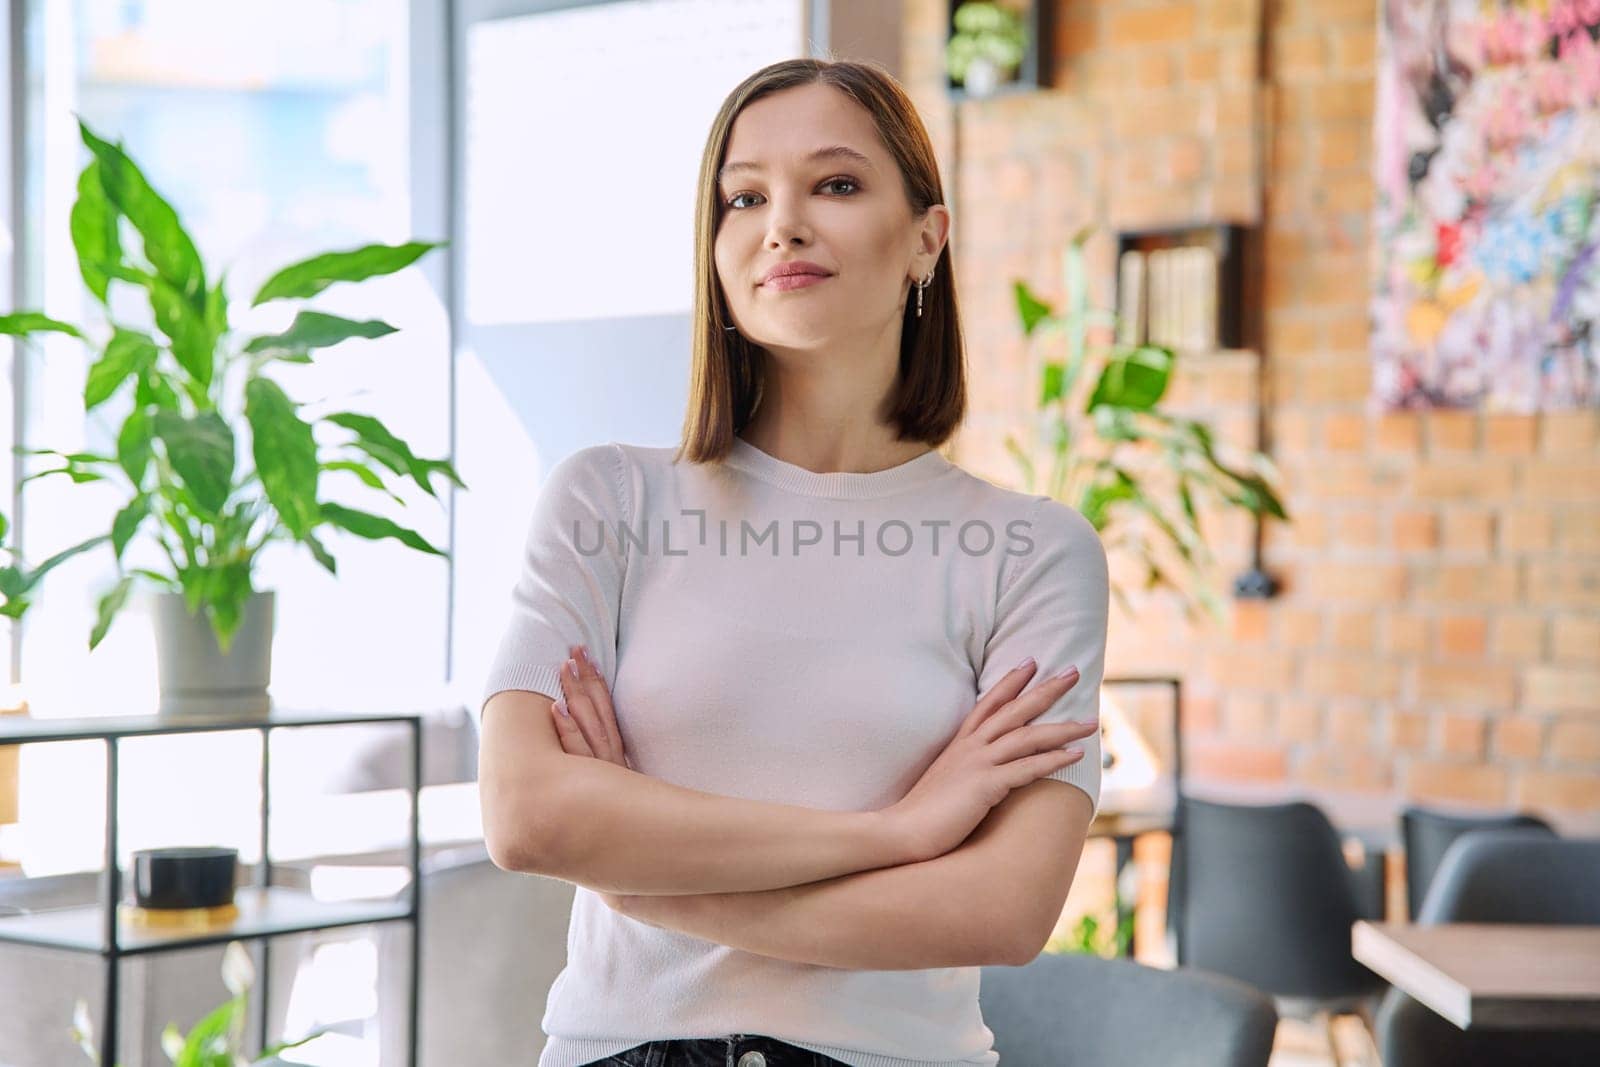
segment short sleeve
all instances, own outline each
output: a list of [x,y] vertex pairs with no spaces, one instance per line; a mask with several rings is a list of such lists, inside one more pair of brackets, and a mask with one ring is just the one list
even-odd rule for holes
[[511,597],[511,615],[491,664],[477,712],[481,720],[483,705],[498,692],[515,689],[541,693],[553,699],[560,697],[559,673],[572,645],[585,645],[610,685],[615,681],[621,590],[627,562],[621,530],[628,526],[623,457],[615,443],[586,447],[564,458],[551,469],[537,497]]
[[[1032,655],[1039,665],[1023,692],[1074,665],[1081,678],[1051,707],[1031,721],[1040,724],[1099,718],[1100,688],[1104,676],[1109,606],[1109,576],[1105,549],[1093,525],[1077,511],[1049,497],[1038,497],[1029,526],[1015,529],[1013,554],[1005,558],[992,633],[985,647],[977,692],[987,693],[1022,660]],[[1085,757],[1046,776],[1078,786],[1089,795],[1095,812],[1099,811],[1102,758],[1099,731],[1082,741]]]

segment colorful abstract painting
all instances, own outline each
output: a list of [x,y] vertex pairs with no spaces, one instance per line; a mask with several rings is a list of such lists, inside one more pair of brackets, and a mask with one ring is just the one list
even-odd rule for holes
[[1381,0],[1374,157],[1377,188],[1372,319],[1375,400],[1383,408],[1467,407],[1508,413],[1600,406],[1600,79],[1600,0]]

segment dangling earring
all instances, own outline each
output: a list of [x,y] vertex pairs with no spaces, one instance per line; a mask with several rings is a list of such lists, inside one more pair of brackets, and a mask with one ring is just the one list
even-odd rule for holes
[[923,293],[926,286],[931,282],[934,273],[931,269],[926,276],[916,283],[917,297],[916,316],[921,318],[923,309]]

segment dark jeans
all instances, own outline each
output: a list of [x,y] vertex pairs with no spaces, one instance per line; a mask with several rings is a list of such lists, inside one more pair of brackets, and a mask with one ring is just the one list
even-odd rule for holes
[[583,1067],[847,1067],[842,1062],[817,1052],[773,1038],[756,1035],[731,1035],[717,1038],[657,1040],[641,1044]]

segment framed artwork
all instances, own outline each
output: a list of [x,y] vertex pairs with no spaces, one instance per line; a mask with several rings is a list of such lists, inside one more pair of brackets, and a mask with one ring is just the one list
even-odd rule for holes
[[1600,0],[1381,0],[1373,157],[1377,188],[1371,318],[1376,408],[1469,408],[1520,413],[1600,406],[1600,81]]

